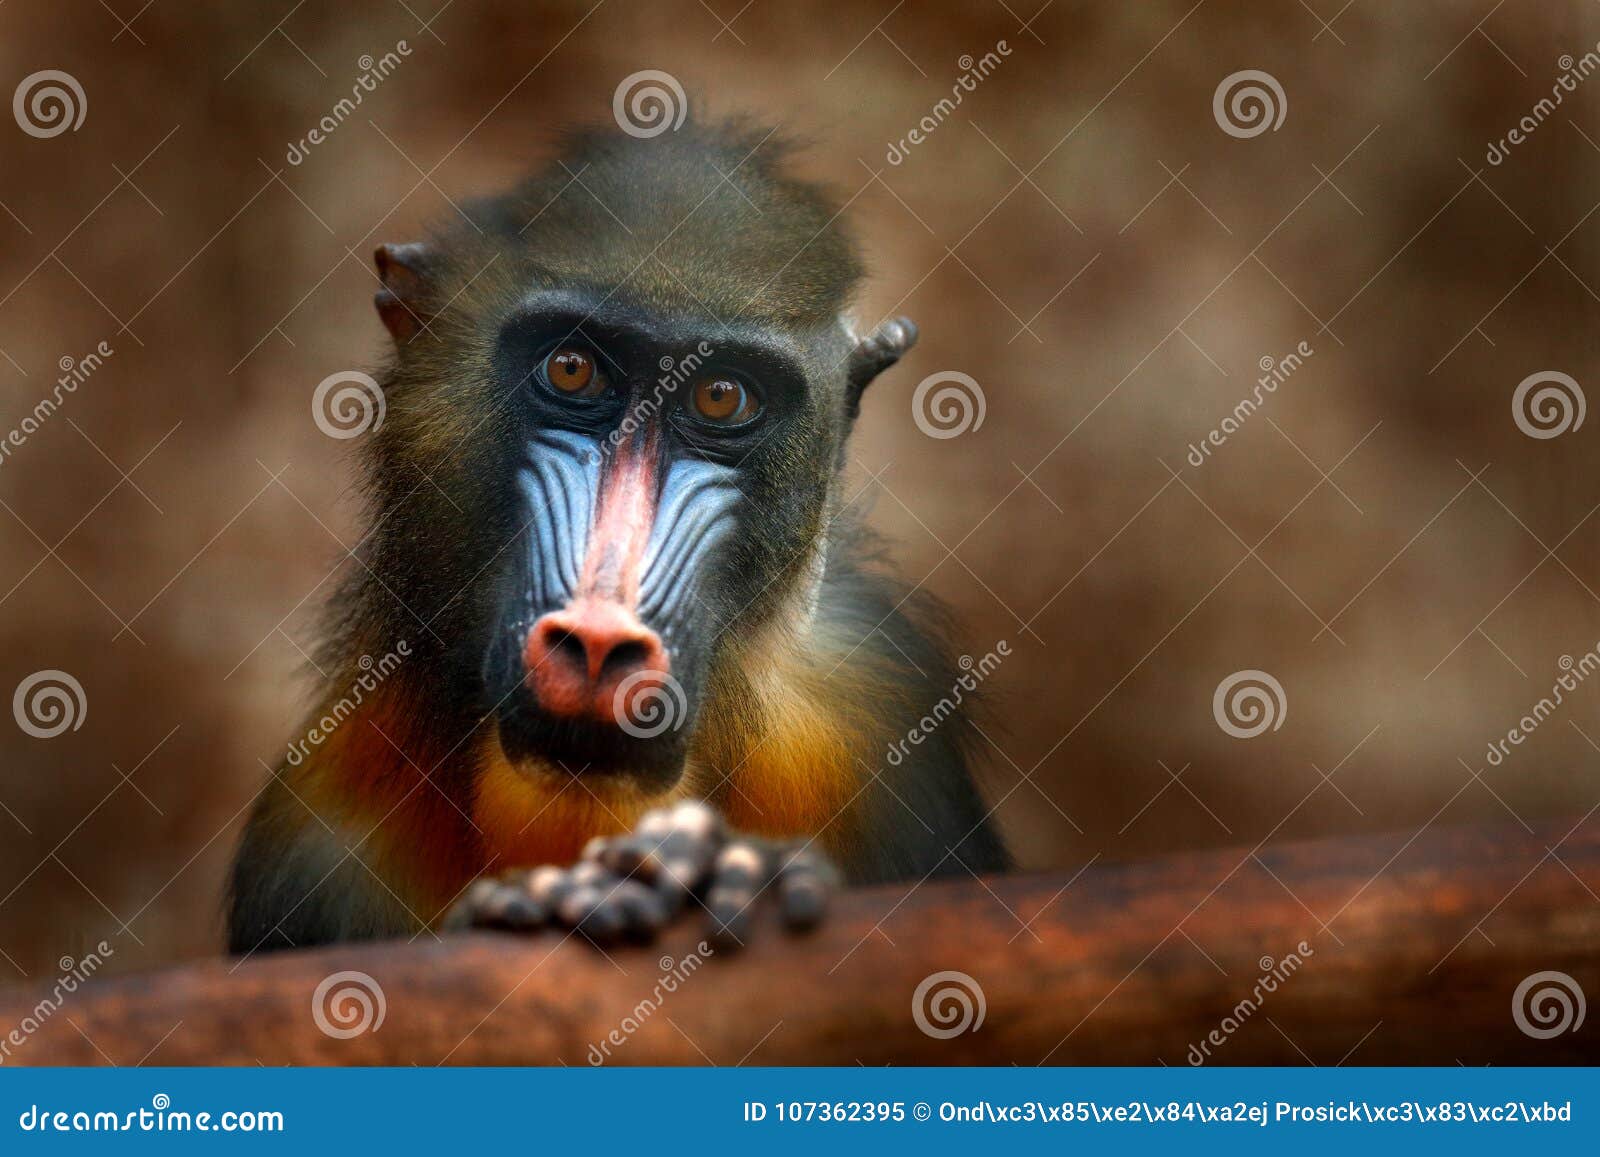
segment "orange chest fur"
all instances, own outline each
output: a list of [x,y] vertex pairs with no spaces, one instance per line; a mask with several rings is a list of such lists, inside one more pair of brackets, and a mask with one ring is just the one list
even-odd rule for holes
[[669,793],[645,794],[623,776],[571,776],[557,769],[517,768],[505,760],[490,736],[460,753],[461,765],[423,772],[421,760],[402,757],[379,729],[352,720],[326,754],[327,777],[312,792],[322,806],[348,817],[368,831],[369,859],[397,893],[422,905],[446,902],[476,875],[522,867],[574,862],[590,838],[630,831],[648,808],[691,797],[711,799],[735,830],[771,837],[821,836],[824,847],[837,846],[850,826],[848,809],[871,774],[869,744],[849,724],[852,712],[830,709],[816,698],[793,696],[767,702],[758,723],[714,709],[707,711],[682,781]]

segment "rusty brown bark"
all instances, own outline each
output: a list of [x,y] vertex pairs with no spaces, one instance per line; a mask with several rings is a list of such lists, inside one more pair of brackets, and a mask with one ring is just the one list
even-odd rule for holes
[[[644,1016],[622,1045],[609,1045],[609,1064],[1184,1063],[1191,1049],[1232,1016],[1243,1022],[1211,1050],[1210,1063],[1557,1063],[1600,1060],[1600,1021],[1546,1040],[1525,1035],[1512,1015],[1513,991],[1531,973],[1565,972],[1592,998],[1600,994],[1600,823],[1425,832],[1422,836],[1325,841],[1248,854],[1238,850],[1129,865],[1093,865],[1075,878],[1039,875],[857,890],[842,898],[821,930],[796,939],[761,921],[747,951],[714,956]],[[653,946],[611,950],[609,959],[581,941],[480,933],[427,942],[347,946],[91,981],[14,1052],[11,1063],[128,1063],[175,1064],[585,1064],[614,1029],[621,1031],[660,979],[664,956],[682,962],[702,937],[692,921]],[[981,1027],[946,1040],[925,1035],[912,1017],[912,993],[927,975],[959,969],[981,986],[987,1011]],[[341,969],[370,974],[386,995],[382,1027],[347,1040],[326,1036],[312,1017],[313,990]],[[1238,1013],[1264,971],[1281,970],[1303,941],[1302,963],[1250,1012]],[[17,992],[0,1001],[0,1032],[30,1016],[39,995]]]

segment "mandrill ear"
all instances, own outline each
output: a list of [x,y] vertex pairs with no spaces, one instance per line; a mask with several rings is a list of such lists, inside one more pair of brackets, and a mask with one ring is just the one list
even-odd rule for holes
[[421,243],[379,245],[373,257],[384,287],[375,294],[374,302],[377,312],[397,344],[406,344],[433,319],[428,304],[436,263],[429,247]]
[[847,369],[848,413],[853,418],[859,410],[860,397],[865,389],[879,374],[893,365],[914,345],[918,337],[918,328],[909,318],[897,317],[885,321],[871,335],[859,340],[848,361]]

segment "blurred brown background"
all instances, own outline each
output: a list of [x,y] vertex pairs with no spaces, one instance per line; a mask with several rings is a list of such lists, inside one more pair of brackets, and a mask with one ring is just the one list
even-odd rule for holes
[[[906,311],[924,327],[915,354],[868,393],[853,470],[905,573],[952,603],[974,656],[1007,638],[1015,652],[993,681],[999,722],[985,786],[1024,865],[1055,868],[1201,846],[1590,812],[1600,797],[1600,677],[1589,680],[1497,767],[1484,754],[1600,637],[1599,417],[1549,440],[1527,437],[1512,418],[1512,392],[1531,373],[1560,370],[1593,392],[1600,316],[1600,79],[1585,79],[1497,166],[1485,156],[1600,38],[1593,3],[1270,3],[780,3],[762,0],[516,4],[429,0],[243,5],[14,0],[0,9],[0,90],[46,68],[72,74],[88,102],[81,128],[41,140],[0,119],[0,439],[52,392],[60,363],[107,343],[115,353],[0,465],[0,692],[41,670],[68,671],[85,690],[82,727],[43,740],[0,718],[0,983],[48,979],[58,958],[108,938],[120,969],[217,951],[220,885],[244,811],[298,723],[312,611],[355,538],[347,449],[311,422],[311,390],[331,372],[370,365],[381,347],[369,253],[542,159],[553,127],[608,118],[616,85],[643,68],[669,71],[711,113],[748,112],[812,140],[808,162],[846,198],[874,270],[860,316]],[[972,374],[986,399],[983,426],[946,441],[925,437],[911,417],[917,381],[945,369]],[[1269,672],[1285,690],[1281,727],[1246,741],[1223,733],[1211,705],[1220,681],[1248,668]],[[1246,68],[1271,73],[1287,100],[1283,124],[1251,138],[1225,134],[1212,112],[1217,85]],[[1263,357],[1282,358],[1303,341],[1315,352],[1199,467],[1186,456],[1253,388]],[[400,40],[410,53],[299,166],[285,155]],[[885,156],[1002,39],[1011,53],[897,166]]]

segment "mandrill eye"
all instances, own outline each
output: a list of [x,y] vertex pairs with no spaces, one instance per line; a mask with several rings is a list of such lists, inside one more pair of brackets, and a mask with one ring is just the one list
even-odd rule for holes
[[754,419],[761,411],[761,404],[752,391],[734,378],[714,376],[698,380],[692,387],[689,404],[694,415],[702,421],[713,425],[727,427],[744,425]]
[[583,350],[571,347],[562,347],[552,352],[546,359],[543,366],[543,373],[549,384],[559,392],[573,397],[593,397],[603,392],[608,384],[604,376],[598,369],[592,356]]

